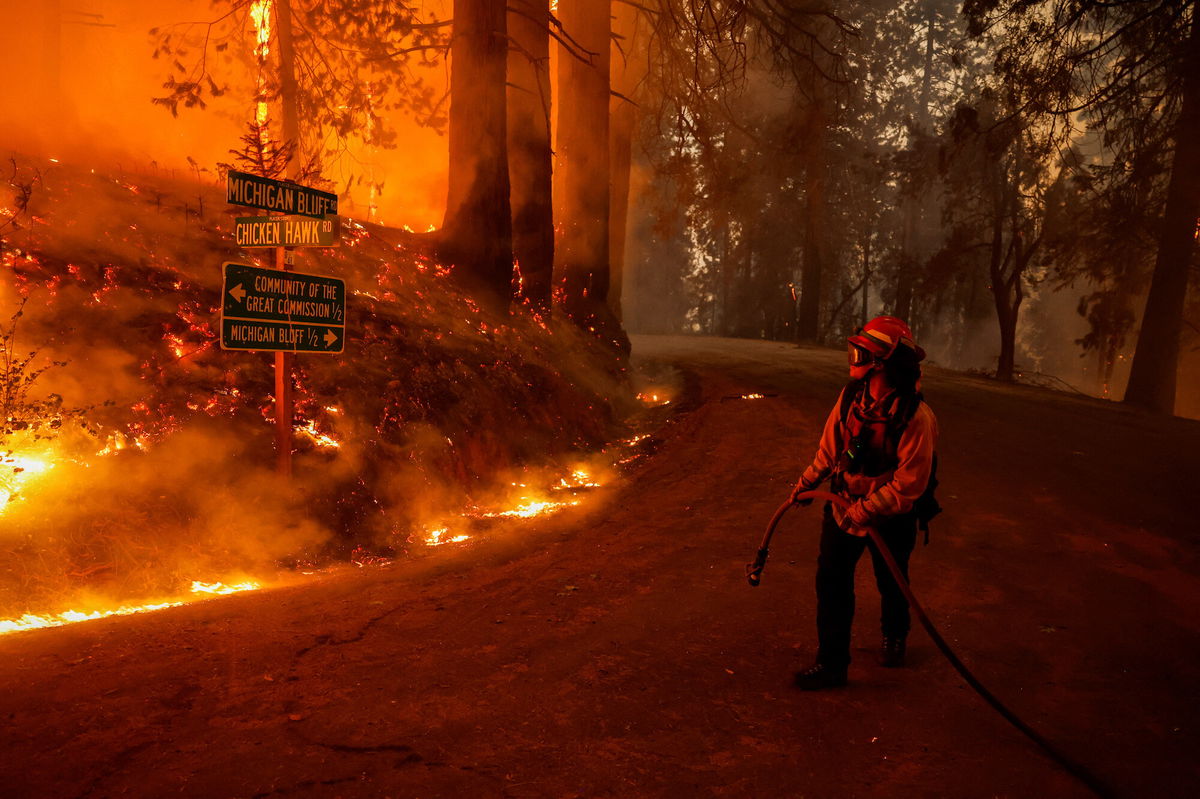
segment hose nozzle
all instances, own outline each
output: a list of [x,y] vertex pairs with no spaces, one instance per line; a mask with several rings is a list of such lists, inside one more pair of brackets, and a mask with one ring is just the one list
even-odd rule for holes
[[748,582],[750,586],[757,587],[761,581],[761,574],[764,568],[768,555],[768,548],[762,548],[757,551],[756,557],[754,562],[746,565],[745,569]]

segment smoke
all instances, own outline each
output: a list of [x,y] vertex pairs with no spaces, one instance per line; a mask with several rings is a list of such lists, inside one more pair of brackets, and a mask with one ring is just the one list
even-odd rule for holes
[[[155,170],[181,178],[191,174],[214,180],[218,162],[228,162],[253,114],[253,78],[244,62],[229,51],[209,53],[209,65],[217,83],[230,89],[222,96],[209,99],[207,108],[180,108],[178,118],[150,101],[167,93],[162,84],[170,77],[185,80],[193,64],[151,58],[156,42],[148,33],[153,27],[198,39],[189,54],[198,58],[205,25],[185,26],[218,18],[225,7],[205,0],[121,0],[82,0],[77,3],[9,3],[4,6],[5,47],[0,48],[0,68],[7,77],[0,85],[0,141],[19,151],[87,164],[104,172]],[[396,148],[368,148],[352,134],[347,152],[327,162],[325,173],[343,195],[342,212],[366,218],[371,201],[370,182],[384,186],[377,200],[380,220],[421,230],[440,223],[445,199],[446,148],[443,136],[397,113],[389,121],[396,129]],[[445,90],[445,70],[424,68],[420,75],[438,96]],[[446,19],[444,3],[423,4]]]
[[12,153],[21,177],[34,180],[27,210],[2,214],[0,316],[23,308],[10,344],[17,355],[33,352],[30,403],[62,395],[53,426],[44,405],[37,406],[48,439],[17,431],[3,442],[10,455],[0,467],[0,558],[0,615],[88,608],[175,595],[191,583],[270,575],[282,565],[322,564],[362,551],[395,557],[424,544],[429,527],[508,503],[547,502],[551,486],[620,434],[619,418],[629,408],[620,363],[564,318],[537,320],[523,313],[497,316],[481,308],[421,251],[419,236],[347,221],[339,249],[297,251],[296,270],[341,276],[348,285],[348,342],[344,356],[297,356],[295,477],[289,484],[274,475],[273,359],[267,354],[222,351],[216,342],[222,261],[255,262],[265,251],[237,251],[221,187],[149,170],[116,173]]

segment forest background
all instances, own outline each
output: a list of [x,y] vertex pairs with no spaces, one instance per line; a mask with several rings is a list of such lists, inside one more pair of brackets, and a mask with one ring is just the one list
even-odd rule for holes
[[[905,316],[937,364],[1067,387],[1165,412],[1200,417],[1196,221],[1200,206],[1200,56],[1194,2],[783,2],[779,0],[511,3],[482,0],[407,5],[391,2],[107,2],[5,3],[6,38],[0,136],[22,150],[219,182],[222,161],[259,157],[262,169],[324,182],[343,196],[343,214],[404,228],[476,285],[480,296],[543,313],[553,304],[620,350],[629,331],[705,333],[833,343],[880,311]],[[9,181],[16,194],[37,179],[13,168]],[[265,40],[254,13],[270,18]]]

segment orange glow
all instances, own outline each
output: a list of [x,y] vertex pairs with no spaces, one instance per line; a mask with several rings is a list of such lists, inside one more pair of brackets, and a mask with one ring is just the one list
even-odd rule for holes
[[4,513],[10,501],[19,496],[21,489],[32,480],[52,469],[54,464],[47,458],[9,454],[0,459],[0,516]]
[[426,536],[423,542],[429,546],[438,546],[455,543],[460,543],[469,540],[470,536],[462,534],[451,536],[447,527],[438,527],[426,531]]
[[636,394],[636,398],[643,403],[649,406],[657,406],[669,404],[671,400],[665,396],[655,391]]
[[[98,610],[90,612],[71,610],[56,614],[42,615],[26,614],[17,618],[0,620],[0,634],[37,629],[63,626],[68,624],[118,616],[125,616],[155,611],[190,604],[198,599],[181,599],[140,605],[129,605],[107,610]],[[262,585],[253,581],[245,581],[233,584],[215,583],[204,583],[196,581],[191,584],[191,593],[200,599],[259,589]]]
[[310,440],[318,446],[324,448],[336,449],[341,447],[341,442],[329,435],[318,430],[315,421],[310,420],[302,426],[296,427],[296,432]]
[[257,80],[256,111],[256,121],[261,126],[265,126],[268,120],[269,110],[266,100],[265,81],[263,73],[270,51],[272,0],[254,0],[250,7],[250,17],[254,25],[256,37],[255,55],[259,64],[259,72]]

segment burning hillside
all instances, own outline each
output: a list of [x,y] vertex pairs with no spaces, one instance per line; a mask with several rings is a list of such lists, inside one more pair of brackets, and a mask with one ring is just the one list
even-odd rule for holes
[[340,248],[296,252],[296,269],[345,279],[348,321],[345,354],[298,356],[295,371],[295,477],[288,483],[274,473],[273,378],[270,354],[223,351],[217,338],[223,261],[271,266],[256,250],[237,250],[232,211],[213,182],[157,174],[103,173],[48,161],[14,158],[8,176],[17,197],[0,210],[1,308],[14,318],[4,335],[6,435],[0,472],[0,618],[73,609],[86,613],[132,601],[180,595],[192,584],[243,583],[284,563],[312,564],[338,557],[364,561],[463,538],[480,519],[526,515],[571,504],[615,458],[589,455],[620,436],[620,419],[633,405],[619,361],[571,324],[522,312],[497,316],[474,302],[449,271],[422,253],[419,235],[343,220]]

